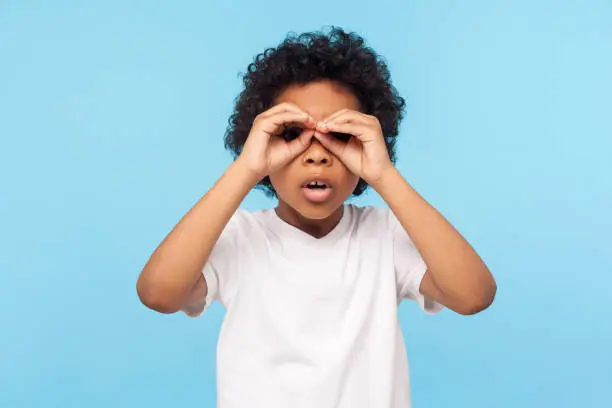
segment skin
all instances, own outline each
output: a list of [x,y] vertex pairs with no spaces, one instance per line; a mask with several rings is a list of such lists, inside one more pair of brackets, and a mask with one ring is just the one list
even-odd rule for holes
[[[378,118],[359,112],[359,102],[348,89],[328,81],[321,81],[302,86],[292,86],[278,97],[278,102],[290,102],[302,108],[318,121],[313,134],[315,140],[308,150],[288,165],[269,177],[279,196],[278,214],[288,222],[316,236],[326,235],[340,220],[342,204],[350,195],[361,176],[383,198],[414,242],[429,267],[420,285],[421,293],[460,314],[468,315],[477,313],[487,308],[493,302],[497,289],[493,276],[476,252],[452,225],[433,207],[416,192],[393,165],[389,157]],[[318,170],[327,171],[342,187],[336,188],[336,196],[327,205],[313,208],[300,199],[295,187],[303,178],[303,174]],[[354,136],[347,143],[329,136],[331,131],[347,133]]]
[[[315,137],[306,151],[288,164],[269,175],[272,184],[277,194],[279,202],[276,210],[280,218],[317,238],[324,236],[332,230],[342,217],[343,204],[351,195],[359,180],[359,176],[351,172],[344,163],[327,150]],[[299,107],[317,121],[321,121],[342,109],[359,109],[359,101],[346,88],[328,81],[322,81],[300,86],[290,86],[276,98],[276,103],[290,103]],[[314,205],[303,198],[301,184],[305,178],[315,178],[320,174],[332,182],[332,195],[326,202]],[[305,129],[305,133],[315,135],[317,129]]]
[[[351,195],[360,178],[364,179],[384,200],[413,241],[428,267],[420,287],[421,293],[460,314],[471,315],[486,309],[493,301],[496,293],[496,283],[488,268],[470,245],[441,214],[418,194],[391,163],[377,118],[360,112],[358,100],[348,89],[331,81],[324,80],[302,85],[290,86],[278,95],[275,106],[257,117],[240,156],[220,179],[184,217],[158,247],[141,273],[137,286],[138,293],[144,305],[163,313],[175,313],[186,304],[203,303],[207,289],[201,270],[221,232],[248,192],[267,174],[278,195],[277,214],[284,220],[314,237],[323,237],[336,226],[342,215],[344,201]],[[300,183],[313,175],[324,175],[333,185],[331,198],[322,203],[313,203],[304,199]],[[287,142],[277,136],[285,126],[298,123],[304,129],[297,139]],[[330,136],[330,131],[352,134],[348,142],[343,142]]]

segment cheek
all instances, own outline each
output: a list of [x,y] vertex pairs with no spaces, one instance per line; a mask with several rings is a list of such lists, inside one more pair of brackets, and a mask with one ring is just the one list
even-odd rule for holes
[[353,173],[341,162],[340,162],[342,169],[342,176],[344,180],[347,185],[354,185],[356,186],[359,180],[359,176]]
[[273,173],[270,173],[269,176],[270,181],[277,193],[279,193],[283,191],[290,181],[291,179],[290,175],[286,167]]
[[359,181],[359,176],[356,175],[352,173],[345,167],[344,168],[343,174],[342,176],[343,193],[348,195],[352,194],[352,193],[356,187]]
[[270,173],[268,176],[270,180],[271,183],[275,189],[276,190],[278,190],[278,187],[280,183],[281,178],[279,177],[278,172],[276,173]]
[[346,183],[350,185],[351,185],[350,192],[352,193],[355,189],[359,181],[359,177],[356,175],[351,174],[351,178],[349,183]]

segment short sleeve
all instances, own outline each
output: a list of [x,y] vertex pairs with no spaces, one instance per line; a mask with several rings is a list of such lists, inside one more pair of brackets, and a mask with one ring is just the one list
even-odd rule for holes
[[219,301],[226,307],[237,290],[239,278],[239,260],[240,256],[239,251],[241,238],[243,234],[240,232],[245,221],[245,214],[244,210],[238,209],[225,227],[213,248],[203,268],[202,272],[207,288],[207,293],[205,299],[199,298],[193,298],[189,302],[182,310],[190,317],[195,317],[199,316],[206,311],[214,301]]
[[389,222],[393,238],[393,251],[394,265],[397,281],[398,295],[399,299],[408,299],[416,301],[422,310],[430,314],[434,314],[440,312],[444,306],[425,296],[420,292],[420,284],[427,270],[427,266],[413,242],[403,227],[399,222],[392,211],[389,209]]

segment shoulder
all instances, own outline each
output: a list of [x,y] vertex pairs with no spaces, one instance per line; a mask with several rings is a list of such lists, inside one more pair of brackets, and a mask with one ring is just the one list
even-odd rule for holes
[[356,227],[369,230],[389,230],[392,226],[392,220],[393,214],[389,208],[385,206],[381,206],[367,205],[361,206],[353,204],[348,204],[347,208],[351,213]]
[[263,209],[253,210],[241,207],[239,207],[234,213],[231,217],[228,224],[244,227],[252,227],[262,223],[267,221],[266,220],[269,216],[269,209]]
[[365,205],[347,204],[348,209],[354,213],[355,219],[360,220],[375,220],[380,221],[387,220],[389,217],[390,209],[385,206]]
[[240,227],[247,227],[251,225],[255,221],[257,217],[255,212],[242,208],[238,208],[232,215],[228,224],[233,226]]
[[232,215],[223,230],[221,237],[226,239],[240,237],[248,237],[253,235],[262,229],[262,211],[253,211],[243,208],[238,208]]

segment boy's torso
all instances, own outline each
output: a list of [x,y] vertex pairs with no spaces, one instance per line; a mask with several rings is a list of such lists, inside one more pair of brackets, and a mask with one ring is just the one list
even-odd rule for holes
[[402,336],[397,319],[398,292],[393,260],[393,239],[387,228],[385,210],[376,208],[347,206],[341,223],[326,237],[316,239],[283,222],[271,209],[245,215],[250,226],[246,228],[237,262],[240,278],[236,291],[226,301],[227,312],[220,334],[218,348],[218,400],[220,408],[264,407],[269,408],[294,406],[323,408],[396,407],[410,407],[410,395],[407,360]]

